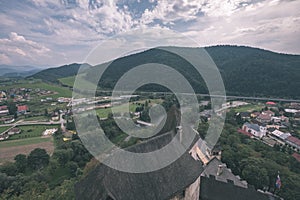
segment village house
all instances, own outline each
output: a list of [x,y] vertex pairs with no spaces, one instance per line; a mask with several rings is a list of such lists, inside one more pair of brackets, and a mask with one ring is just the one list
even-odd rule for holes
[[3,135],[0,135],[0,141],[1,141],[5,140],[9,138],[9,135],[5,134],[1,134]]
[[286,141],[286,143],[295,148],[298,150],[300,150],[300,139],[297,138],[293,136],[288,136],[290,137],[287,137],[285,141]]
[[49,136],[54,134],[58,129],[56,128],[52,128],[54,129],[47,129],[43,132],[43,136]]
[[4,91],[0,91],[0,103],[2,100],[6,100],[7,98],[7,96],[5,92]]
[[29,110],[28,106],[26,105],[20,105],[22,106],[17,106],[17,110],[18,114],[26,114]]
[[14,127],[14,128],[9,129],[7,133],[9,135],[13,135],[22,133],[20,132],[22,131],[18,128]]
[[275,113],[269,110],[265,111],[263,111],[257,118],[257,120],[261,122],[262,123],[267,123],[271,122],[272,118],[273,116],[274,118]]
[[5,105],[1,106],[0,107],[0,116],[4,116],[9,114],[9,111],[7,106]]
[[267,131],[267,127],[265,126],[260,126],[256,124],[246,123],[245,123],[242,128],[242,130],[251,134],[256,137],[261,138],[265,136]]
[[285,140],[292,135],[289,133],[285,133],[276,129],[277,130],[272,131],[269,136],[281,143],[284,142],[285,144]]
[[249,112],[241,112],[237,114],[240,115],[240,116],[243,120],[250,119],[251,115],[251,113]]

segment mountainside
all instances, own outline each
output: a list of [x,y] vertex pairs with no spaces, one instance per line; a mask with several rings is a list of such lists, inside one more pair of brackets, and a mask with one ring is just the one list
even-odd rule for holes
[[38,72],[42,70],[42,69],[36,67],[30,66],[16,66],[4,65],[0,65],[0,76],[7,77],[22,77],[29,76]]
[[44,81],[49,82],[58,83],[58,79],[61,78],[71,76],[73,76],[77,74],[79,67],[80,69],[81,64],[74,63],[72,64],[66,65],[59,67],[53,68],[49,68],[45,70],[39,72],[31,76],[29,76],[29,78],[31,77],[43,80]]
[[227,92],[231,94],[255,96],[264,96],[287,97],[300,98],[300,55],[291,55],[275,53],[273,52],[255,48],[230,46],[217,46],[215,47],[208,47],[206,49],[220,70],[222,75]]
[[[219,69],[223,79],[227,94],[230,95],[256,96],[273,97],[300,98],[300,56],[275,53],[270,51],[250,47],[228,46],[215,46],[205,48],[216,64]],[[143,52],[117,59],[111,63],[109,67],[104,73],[99,83],[100,88],[107,89],[112,89],[121,76],[128,71],[136,66],[147,63],[160,63],[174,68],[188,80],[197,93],[207,93],[207,88],[202,78],[190,63],[177,55],[163,50],[154,48]],[[34,75],[35,78],[47,77],[45,79],[57,79],[63,77],[72,76],[76,74],[79,66],[75,64],[71,68],[64,66],[60,68],[45,70]],[[100,78],[95,76],[95,70],[104,66],[100,64],[95,67],[90,68],[86,71],[85,78],[88,82]],[[155,89],[163,90],[163,88],[152,85],[148,85],[142,88],[144,90]],[[197,56],[197,52],[199,52],[199,48],[192,48],[193,55]],[[191,50],[191,48],[175,47],[182,51]]]

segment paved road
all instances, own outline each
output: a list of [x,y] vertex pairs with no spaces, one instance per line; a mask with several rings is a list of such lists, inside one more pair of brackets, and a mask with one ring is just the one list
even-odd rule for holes
[[18,121],[18,122],[10,124],[4,124],[0,125],[0,127],[10,126],[14,126],[29,125],[50,125],[61,124],[61,122],[59,121],[53,122],[55,121],[51,122],[53,121],[48,122],[36,121]]

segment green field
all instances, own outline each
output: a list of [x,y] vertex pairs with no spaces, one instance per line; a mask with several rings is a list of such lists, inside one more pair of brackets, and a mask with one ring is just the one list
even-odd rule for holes
[[68,86],[73,87],[74,82],[75,80],[75,76],[69,76],[71,77],[67,77],[59,79],[59,81],[63,84]]
[[73,87],[74,86],[75,78],[78,84],[80,81],[80,89],[89,89],[94,88],[94,87],[93,83],[90,82],[85,79],[82,74],[79,74],[79,76],[78,74],[76,78],[76,76],[72,76],[59,79],[59,80],[61,83],[70,87]]
[[253,104],[249,104],[249,105],[242,106],[237,108],[234,108],[234,111],[237,112],[245,112],[249,111],[248,112],[256,110],[254,111],[261,111],[262,108],[264,108],[264,105]]
[[19,134],[13,135],[9,137],[9,140],[17,140],[30,138],[43,136],[42,135],[42,133],[46,130],[44,129],[56,128],[59,126],[57,125],[26,125],[24,126],[19,126],[17,127],[21,129],[21,133]]
[[[97,115],[101,118],[107,118],[110,113],[112,113],[112,112],[111,108],[103,108],[99,109],[96,109],[96,111]],[[125,113],[126,111],[126,106],[124,103],[123,105],[115,106],[114,109],[117,113]],[[131,103],[129,106],[130,113],[131,112],[135,112],[135,110],[137,106],[136,104]]]
[[4,132],[5,131],[11,127],[12,126],[3,126],[5,127],[0,127],[0,133]]
[[27,138],[20,140],[13,140],[1,141],[0,144],[0,148],[4,148],[11,147],[21,146],[33,144],[36,144],[44,142],[52,141],[52,137],[43,138],[39,137],[34,137],[32,138]]
[[24,118],[24,121],[48,121],[49,119],[45,116],[35,116],[33,117],[28,117]]
[[[59,85],[50,84],[43,82],[39,80],[30,81],[26,80],[21,80],[11,85],[3,86],[3,90],[20,87],[21,88],[41,89],[48,90],[55,92],[57,94],[53,94],[47,95],[47,97],[57,98],[58,97],[71,97],[72,95],[72,91],[68,88],[59,86]],[[46,95],[44,96],[46,97]]]

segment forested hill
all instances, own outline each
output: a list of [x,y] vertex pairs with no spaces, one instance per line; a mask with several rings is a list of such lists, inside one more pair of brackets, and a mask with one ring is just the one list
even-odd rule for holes
[[49,82],[58,83],[58,79],[61,78],[65,77],[72,76],[76,75],[81,65],[81,64],[74,63],[72,64],[66,65],[54,68],[49,68],[45,70],[39,72],[29,77],[37,78],[47,82]]
[[[232,95],[273,97],[296,98],[300,98],[300,56],[275,53],[270,51],[250,47],[228,46],[215,46],[205,48],[218,67],[224,80],[227,95]],[[202,78],[193,67],[187,61],[176,55],[160,49],[150,49],[150,50],[120,58],[114,61],[104,73],[99,83],[101,88],[109,89],[113,88],[117,80],[125,73],[136,66],[147,63],[160,63],[172,67],[186,77],[197,93],[207,93],[207,89]],[[100,77],[95,77],[95,70],[102,65],[88,69],[86,75],[86,80],[90,81]],[[56,73],[54,69],[52,78],[57,80],[57,74],[67,76],[63,73],[69,73],[71,72],[67,69]],[[51,76],[48,72],[43,71],[35,75],[35,77],[40,77],[40,75]],[[184,51],[189,48],[177,47],[180,51]],[[198,48],[193,48],[193,51],[197,57]],[[149,86],[142,89],[153,89],[153,86]],[[69,76],[75,73],[72,72]]]
[[244,95],[264,96],[287,97],[300,98],[300,55],[291,55],[275,53],[273,52],[255,48],[231,46],[216,46],[206,48],[206,49],[220,70],[224,81],[226,89],[230,94]]

